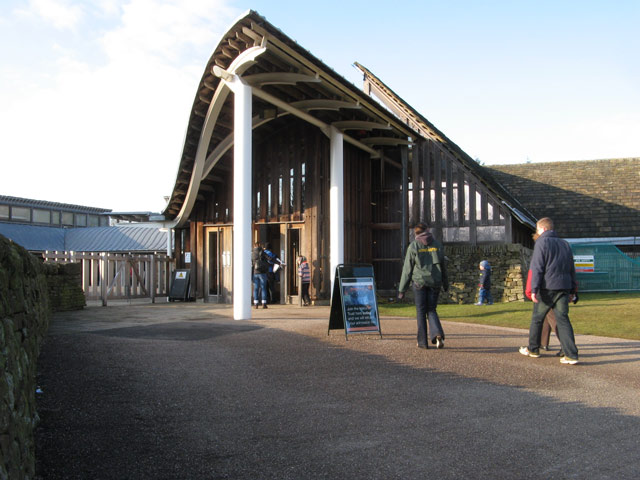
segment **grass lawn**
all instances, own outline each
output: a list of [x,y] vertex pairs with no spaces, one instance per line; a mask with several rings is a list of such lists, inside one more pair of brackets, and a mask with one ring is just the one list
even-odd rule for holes
[[[575,305],[571,304],[569,314],[575,333],[629,339],[640,340],[640,292],[632,293],[583,293],[579,295],[579,302]],[[533,302],[526,302],[515,302],[481,306],[449,304],[439,305],[438,312],[441,319],[447,321],[471,323],[529,329]],[[380,302],[379,307],[380,316],[415,316],[415,306],[411,304],[388,303]]]

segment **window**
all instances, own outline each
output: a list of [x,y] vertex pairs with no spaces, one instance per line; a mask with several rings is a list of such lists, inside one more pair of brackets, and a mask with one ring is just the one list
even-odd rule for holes
[[33,212],[33,222],[36,223],[45,223],[49,224],[50,222],[51,212],[48,210],[38,209],[34,209]]
[[96,215],[88,215],[88,220],[87,225],[90,227],[95,227],[99,226],[99,217]]
[[289,181],[289,211],[292,212],[294,211],[295,189],[295,173],[294,168],[290,168]]
[[27,221],[31,221],[31,212],[29,208],[23,207],[12,207],[11,212],[11,219],[14,220]]
[[73,213],[69,212],[63,212],[62,215],[62,224],[66,226],[73,226]]
[[301,213],[305,213],[305,194],[306,172],[306,164],[304,161],[301,165],[301,189],[300,193],[301,205]]
[[0,219],[8,219],[9,217],[9,206],[7,205],[0,205]]
[[84,227],[87,226],[87,215],[85,214],[75,214],[75,225],[80,227]]
[[60,212],[58,211],[51,211],[51,224],[58,225],[60,224]]

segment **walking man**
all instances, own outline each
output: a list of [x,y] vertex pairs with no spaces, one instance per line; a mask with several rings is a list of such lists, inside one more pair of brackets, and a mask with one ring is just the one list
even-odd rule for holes
[[553,221],[546,217],[539,220],[536,225],[536,230],[539,236],[535,245],[530,267],[531,273],[531,298],[534,303],[529,334],[529,345],[520,347],[519,353],[535,358],[540,356],[541,333],[544,319],[549,310],[553,310],[556,319],[558,335],[564,355],[559,362],[572,365],[578,364],[578,350],[576,346],[574,332],[568,314],[569,302],[575,298],[577,287],[572,251],[568,243],[555,234]]
[[[399,285],[398,299],[402,299],[410,284],[413,285],[415,298],[418,334],[417,335],[417,347],[428,349],[428,333],[432,344],[440,349],[444,347],[445,335],[438,315],[436,310],[440,288],[447,292],[448,282],[443,248],[442,244],[433,237],[425,223],[418,223],[414,228],[415,240],[408,246]],[[429,327],[427,332],[426,318],[428,318]]]

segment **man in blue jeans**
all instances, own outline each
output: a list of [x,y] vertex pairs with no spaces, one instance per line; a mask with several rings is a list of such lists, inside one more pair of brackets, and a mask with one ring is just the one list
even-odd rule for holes
[[[402,299],[410,284],[413,284],[415,299],[418,332],[417,336],[417,346],[424,349],[428,348],[428,333],[430,341],[439,349],[444,347],[444,332],[436,310],[440,288],[448,291],[448,281],[445,262],[445,258],[442,244],[433,237],[425,223],[419,223],[414,227],[415,239],[407,249],[399,287],[398,299]],[[429,327],[427,332],[426,318],[428,318]]]
[[529,335],[529,345],[520,347],[519,352],[524,355],[536,358],[540,357],[540,346],[543,321],[548,311],[552,309],[555,315],[559,340],[565,355],[560,359],[560,363],[573,365],[578,363],[578,350],[576,346],[574,332],[568,314],[569,302],[574,301],[577,289],[572,250],[568,243],[555,234],[553,221],[546,217],[539,220],[536,225],[536,230],[539,236],[536,241],[530,267],[531,272],[531,298],[534,303]]
[[252,252],[252,264],[253,286],[254,305],[256,309],[259,308],[259,302],[261,298],[262,308],[267,308],[267,274],[269,267],[268,261],[262,247],[259,243],[256,243],[255,247]]

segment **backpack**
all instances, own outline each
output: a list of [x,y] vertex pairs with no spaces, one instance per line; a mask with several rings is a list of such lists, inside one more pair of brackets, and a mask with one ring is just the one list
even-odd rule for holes
[[261,248],[255,248],[252,252],[252,260],[253,268],[255,273],[267,273],[269,269],[269,264],[263,249]]

